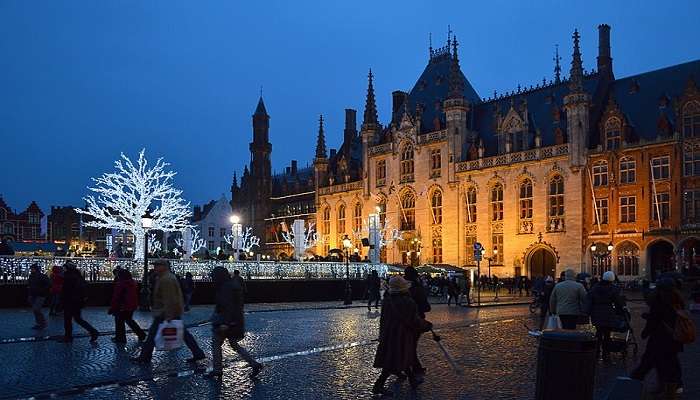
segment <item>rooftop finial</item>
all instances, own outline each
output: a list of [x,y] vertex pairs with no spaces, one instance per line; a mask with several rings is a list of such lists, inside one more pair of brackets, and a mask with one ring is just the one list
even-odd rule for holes
[[555,47],[555,56],[553,60],[555,61],[555,66],[554,70],[555,74],[555,83],[559,84],[561,80],[560,78],[561,72],[561,68],[560,64],[561,58],[559,55],[558,50],[558,44],[556,44]]
[[450,25],[448,23],[448,38],[447,43],[448,49],[449,49],[451,42],[452,33]]
[[260,96],[262,99],[263,93],[263,85],[261,85],[260,88]]
[[570,73],[570,80],[571,82],[569,86],[572,91],[577,91],[582,89],[583,85],[583,69],[581,55],[579,46],[579,42],[580,36],[578,30],[576,29],[573,34],[574,47]]
[[364,115],[363,126],[369,124],[378,124],[378,118],[375,98],[373,84],[373,73],[370,67],[368,77],[368,85]]
[[319,120],[319,126],[317,139],[316,154],[316,159],[326,159],[326,148],[324,131],[323,122],[323,117],[324,116],[320,115]]
[[449,89],[448,98],[455,99],[459,98],[463,98],[464,87],[464,83],[461,76],[458,56],[457,47],[458,49],[458,44],[456,36],[454,36],[452,42],[453,49],[453,53],[452,60],[450,65],[449,84]]
[[429,32],[429,55],[432,59],[433,52],[432,41],[432,34],[433,33]]

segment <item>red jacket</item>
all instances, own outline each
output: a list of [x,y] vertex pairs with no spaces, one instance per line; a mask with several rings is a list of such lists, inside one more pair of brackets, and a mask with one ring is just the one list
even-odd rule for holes
[[135,311],[138,305],[138,288],[136,282],[132,279],[120,279],[115,282],[111,303],[110,310],[113,313],[121,311]]

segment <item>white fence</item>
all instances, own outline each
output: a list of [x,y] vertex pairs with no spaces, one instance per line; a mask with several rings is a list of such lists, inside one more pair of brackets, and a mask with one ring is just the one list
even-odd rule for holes
[[[210,273],[216,266],[226,267],[229,271],[239,270],[244,277],[251,279],[346,279],[346,264],[339,262],[289,262],[267,261],[242,261],[234,262],[214,260],[170,260],[173,272],[181,276],[189,272],[193,275],[193,280],[204,281],[210,280]],[[1,256],[0,261],[0,283],[21,283],[26,280],[29,273],[29,267],[33,264],[38,264],[46,274],[55,265],[62,265],[69,260],[75,263],[88,281],[111,281],[113,277],[113,270],[120,268],[129,270],[136,279],[141,279],[144,265],[142,260],[126,259],[47,257],[33,257]],[[351,279],[365,278],[373,269],[377,271],[380,276],[385,276],[390,268],[387,264],[358,263],[349,263],[349,274]]]

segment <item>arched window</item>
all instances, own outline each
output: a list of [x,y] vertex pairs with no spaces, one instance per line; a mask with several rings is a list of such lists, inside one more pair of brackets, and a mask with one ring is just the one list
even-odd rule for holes
[[412,182],[414,179],[414,153],[413,146],[409,143],[404,146],[401,152],[400,167],[400,180],[403,184],[403,182]]
[[611,117],[606,121],[605,126],[605,150],[615,150],[620,148],[621,144],[621,136],[622,124],[619,118]]
[[599,242],[595,244],[596,251],[591,250],[591,263],[592,269],[591,269],[593,277],[601,277],[604,272],[611,270],[611,254],[607,250],[608,243]]
[[432,193],[431,200],[431,208],[433,224],[442,224],[442,194],[440,190],[436,190]]
[[361,232],[362,228],[362,207],[361,203],[357,202],[354,208],[353,217],[353,232]]
[[686,104],[683,108],[683,134],[685,138],[700,137],[700,103],[696,101],[691,101]]
[[466,198],[466,221],[469,225],[477,222],[476,202],[477,200],[476,193],[476,189],[473,187],[467,189],[465,200]]
[[330,234],[330,214],[331,214],[329,206],[325,206],[323,209],[322,214],[322,234],[326,235]]
[[346,208],[345,204],[341,204],[338,208],[337,215],[337,232],[340,233],[345,233],[345,224],[346,212]]
[[633,158],[629,157],[624,157],[619,161],[620,181],[621,184],[625,184],[634,183],[636,180],[636,162]]
[[490,201],[491,209],[492,221],[503,221],[503,188],[502,184],[498,183],[492,187],[491,192],[491,196]]
[[402,216],[401,214],[401,230],[415,230],[415,196],[412,192],[408,191],[401,197]]
[[549,222],[547,227],[549,231],[564,231],[564,182],[561,175],[556,175],[550,179],[549,186],[548,200],[549,208]]
[[617,275],[622,276],[635,276],[639,275],[639,249],[633,242],[626,242],[618,248],[617,255],[618,264],[617,267]]
[[593,184],[595,186],[608,186],[608,166],[607,161],[598,161],[592,166]]
[[533,213],[533,189],[532,182],[530,179],[526,179],[521,182],[519,190],[519,210],[520,208],[519,216],[520,220],[519,229],[519,233],[533,233],[533,227],[532,223]]

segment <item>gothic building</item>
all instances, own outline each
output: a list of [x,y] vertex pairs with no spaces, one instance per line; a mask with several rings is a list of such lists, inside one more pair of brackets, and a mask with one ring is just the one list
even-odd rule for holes
[[[312,170],[301,179],[307,187],[274,195],[272,186],[283,177],[260,177],[251,171],[245,173],[247,182],[268,182],[266,187],[243,183],[232,190],[245,192],[255,186],[270,194],[265,206],[253,204],[250,193],[244,196],[250,209],[266,207],[266,218],[272,218],[271,205],[274,199],[304,196],[309,207],[303,218],[315,221],[321,239],[315,252],[322,255],[341,246],[346,234],[362,257],[369,251],[360,241],[367,236],[367,216],[376,212],[387,230],[395,229],[401,234],[382,251],[382,258],[389,263],[444,263],[472,269],[475,265],[473,245],[479,241],[485,249],[482,272],[502,276],[559,274],[566,267],[597,273],[612,267],[625,278],[654,275],[654,268],[695,268],[695,254],[700,250],[697,233],[700,213],[700,142],[700,102],[694,78],[700,76],[700,60],[620,79],[614,76],[609,25],[600,25],[596,71],[584,71],[578,31],[574,32],[571,64],[568,75],[563,77],[557,51],[553,79],[486,99],[479,95],[461,71],[457,37],[449,37],[445,47],[429,49],[428,63],[409,92],[393,91],[392,113],[382,125],[375,105],[374,74],[370,71],[362,124],[357,132],[354,110],[347,110],[343,140],[338,150],[326,151],[326,138],[321,118]],[[259,171],[263,162],[252,149],[265,148],[268,165],[270,147],[265,134],[264,141],[251,143],[251,170]]]

